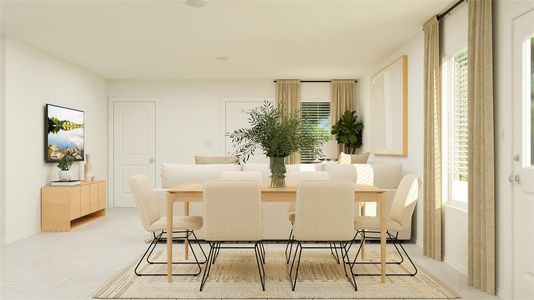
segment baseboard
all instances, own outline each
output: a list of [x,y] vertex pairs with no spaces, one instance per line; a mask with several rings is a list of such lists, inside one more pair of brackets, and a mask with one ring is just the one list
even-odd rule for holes
[[446,256],[445,256],[443,261],[447,264],[455,269],[461,273],[465,276],[467,276],[467,270],[462,265],[455,261],[451,259]]
[[0,242],[4,245],[12,243],[23,239],[34,235],[40,232],[41,232],[41,228],[36,228],[36,229],[23,233],[13,236],[15,237],[6,238]]

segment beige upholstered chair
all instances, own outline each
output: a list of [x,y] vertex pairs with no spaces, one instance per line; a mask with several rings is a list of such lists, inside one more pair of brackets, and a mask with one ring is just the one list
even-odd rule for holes
[[[401,181],[395,195],[387,222],[387,240],[392,242],[401,259],[400,261],[386,262],[389,264],[400,264],[404,261],[404,257],[397,246],[400,246],[406,256],[409,260],[414,270],[412,273],[403,273],[387,274],[396,276],[403,275],[415,276],[418,270],[401,243],[399,242],[398,237],[399,232],[403,231],[410,227],[413,213],[419,197],[420,188],[422,183],[422,179],[414,175],[405,175]],[[362,247],[366,240],[372,240],[379,239],[375,236],[367,236],[367,234],[376,234],[380,232],[380,222],[378,217],[357,216],[354,223],[357,234],[361,234],[361,243],[353,262],[353,264],[366,264],[370,263],[374,264],[376,262],[356,262]]]
[[[350,271],[350,261],[348,257],[348,251],[354,240],[354,186],[352,182],[346,181],[304,181],[300,182],[297,189],[296,214],[294,226],[294,242],[296,246],[295,252],[292,258],[292,262],[290,270],[290,278],[292,282],[292,289],[295,290],[302,251],[307,248],[315,249],[322,248],[327,249],[332,248],[327,246],[323,247],[318,246],[316,242],[320,242],[332,244],[340,249],[345,273],[357,291],[357,287],[355,279],[351,271],[351,278],[347,272],[347,265]],[[309,242],[315,242],[310,247],[305,245]]]
[[227,172],[222,172],[221,176],[221,180],[234,180],[243,181],[252,180],[257,182],[261,184],[263,179],[261,174],[260,172],[252,171],[225,171]]
[[[144,229],[148,232],[152,233],[153,239],[144,254],[139,261],[134,271],[137,276],[144,276],[148,275],[155,276],[166,276],[166,273],[140,273],[138,269],[142,261],[146,258],[147,263],[152,264],[166,264],[166,262],[155,262],[150,260],[150,256],[159,242],[165,242],[165,238],[161,237],[168,234],[166,231],[167,218],[160,216],[157,197],[153,188],[145,175],[134,175],[129,178],[129,185],[133,195]],[[200,229],[203,224],[203,218],[199,216],[175,216],[173,219],[173,239],[175,239],[174,234],[182,234],[183,236],[176,238],[181,240],[193,241],[199,246],[206,260],[207,258],[202,247],[198,242],[194,230]],[[201,265],[206,261],[200,262],[199,261],[193,247],[190,242],[188,243],[196,262],[173,262],[173,264],[180,264],[184,265],[191,264],[196,264],[199,270],[194,273],[178,273],[172,275],[179,276],[195,276],[200,274],[201,270]]]
[[[214,181],[205,183],[203,196],[204,214],[204,237],[211,247],[208,257],[208,261],[203,276],[200,287],[201,292],[209,274],[211,267],[218,255],[220,249],[254,249],[258,266],[260,281],[263,290],[265,290],[264,249],[262,242],[262,219],[260,185],[259,183],[252,180],[242,181],[226,180],[228,181]],[[253,246],[224,246],[223,244],[233,243],[237,242],[253,244]]]
[[[329,180],[330,176],[328,172],[322,171],[309,172],[301,171],[296,171],[292,172],[288,172],[286,176],[286,182],[287,186],[297,186],[300,181],[307,180]],[[285,252],[286,258],[286,263],[289,263],[289,259],[291,255],[292,248],[293,246],[291,242],[293,235],[293,227],[290,232],[286,246]],[[288,219],[292,226],[295,221],[295,203],[289,203],[288,214]]]

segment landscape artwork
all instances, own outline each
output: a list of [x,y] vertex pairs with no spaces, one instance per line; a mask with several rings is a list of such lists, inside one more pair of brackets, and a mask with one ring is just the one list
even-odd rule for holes
[[73,161],[82,161],[84,156],[84,112],[79,110],[67,108],[54,105],[46,104],[46,137],[47,142],[46,147],[46,162],[55,162],[66,155],[70,156]]

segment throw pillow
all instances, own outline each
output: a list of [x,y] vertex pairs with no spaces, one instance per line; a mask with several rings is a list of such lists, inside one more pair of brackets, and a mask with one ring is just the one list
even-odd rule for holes
[[198,164],[238,164],[238,158],[236,157],[213,156],[212,156],[195,156],[195,163]]

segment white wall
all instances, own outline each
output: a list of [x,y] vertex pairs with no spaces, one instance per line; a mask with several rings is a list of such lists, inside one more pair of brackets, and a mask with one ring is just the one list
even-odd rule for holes
[[[98,178],[106,179],[107,175],[107,84],[106,80],[71,64],[34,48],[20,41],[6,37],[5,51],[5,157],[5,194],[6,198],[5,207],[5,242],[11,242],[40,231],[40,188],[52,180],[57,180],[57,169],[55,165],[44,163],[44,104],[49,103],[85,110],[85,151],[93,156],[94,175]],[[76,163],[73,167],[74,176],[80,174],[80,163]]]
[[495,126],[496,154],[496,207],[497,229],[497,247],[496,251],[497,259],[497,292],[500,297],[506,299],[512,299],[513,285],[513,194],[512,186],[506,178],[513,173],[513,65],[513,20],[534,8],[534,1],[496,1],[494,5],[494,70],[495,114],[496,122]]
[[[444,261],[452,266],[464,274],[467,274],[467,264],[468,238],[468,220],[467,209],[448,204],[447,199],[443,199],[445,202],[443,208],[443,236],[443,251]],[[468,18],[467,13],[468,5],[464,2],[440,21],[441,38],[440,43],[442,56],[447,57],[467,49]],[[442,110],[446,115],[446,99],[442,98],[443,106]],[[444,160],[444,179],[446,171],[447,164]],[[445,159],[447,145],[444,145],[444,157]],[[444,183],[443,190],[448,187]],[[446,86],[442,86],[444,91]]]
[[272,80],[185,80],[131,81],[113,80],[109,82],[109,99],[124,98],[154,98],[158,99],[157,107],[156,128],[157,143],[156,148],[156,167],[164,162],[185,163],[194,163],[194,155],[224,155],[224,138],[221,127],[223,126],[222,99],[228,97],[240,98],[249,97],[256,98],[260,97],[273,98],[275,86]]
[[5,240],[5,214],[5,169],[5,39],[4,35],[0,35],[0,243],[3,243]]
[[[363,151],[369,151],[370,147],[369,142],[370,88],[370,77],[387,65],[397,59],[402,55],[408,55],[408,156],[404,157],[396,157],[380,156],[372,157],[371,160],[375,162],[398,162],[402,163],[404,172],[422,176],[423,174],[423,148],[424,122],[423,81],[424,38],[422,31],[385,59],[381,64],[377,65],[374,71],[359,80],[360,95],[358,115],[362,117],[364,121],[364,140]],[[423,198],[420,196],[415,214],[415,231],[412,237],[418,245],[422,245],[423,230],[422,205]]]

